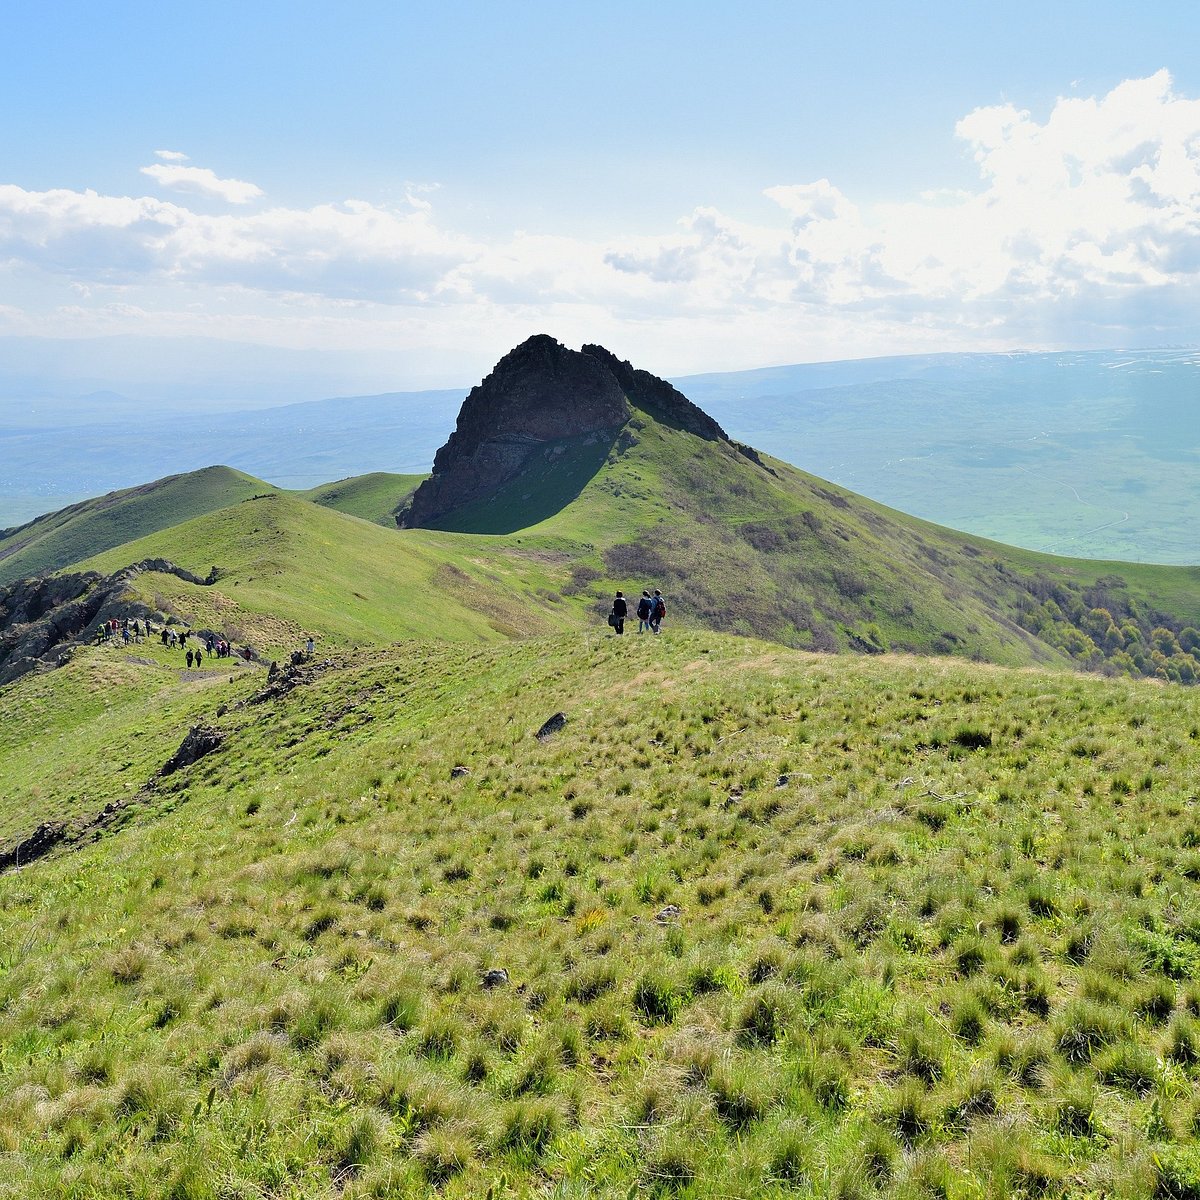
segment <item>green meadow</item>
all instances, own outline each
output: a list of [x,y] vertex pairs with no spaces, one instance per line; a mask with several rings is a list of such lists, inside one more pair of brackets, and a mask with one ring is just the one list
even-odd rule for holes
[[[79,646],[57,670],[33,671],[0,690],[0,850],[48,837],[58,845],[0,878],[0,1196],[195,1200],[531,1197],[1094,1198],[1181,1200],[1200,1195],[1200,819],[1196,816],[1200,717],[1190,683],[1200,668],[1197,571],[1051,558],[921,522],[771,460],[636,415],[614,442],[545,445],[522,478],[428,530],[395,526],[415,477],[375,475],[290,494],[223,470],[166,480],[109,501],[120,530],[108,537],[88,504],[40,527],[58,567],[111,573],[161,557],[212,583],[139,573],[115,605],[253,649],[254,661],[206,659],[197,669],[159,641]],[[668,594],[664,634],[611,636],[603,620],[616,586],[635,596],[648,585]],[[165,768],[187,738],[208,751],[175,771]]]
[[[572,633],[494,646],[421,641],[337,656],[283,696],[255,703],[262,672],[176,684],[175,708],[153,701],[159,672],[107,647],[86,651],[61,672],[80,694],[62,735],[64,757],[109,737],[113,762],[80,781],[93,808],[135,783],[142,790],[118,833],[0,879],[0,1138],[6,1195],[121,1197],[662,1196],[1190,1196],[1199,1189],[1200,833],[1194,810],[1200,731],[1190,692],[1177,687],[925,659],[819,657],[748,639],[674,631],[658,638]],[[225,733],[222,749],[146,789],[180,722],[202,716]],[[0,755],[6,797],[22,760],[9,744]],[[567,723],[540,741],[535,733],[557,711]],[[107,708],[81,699],[105,677]]]

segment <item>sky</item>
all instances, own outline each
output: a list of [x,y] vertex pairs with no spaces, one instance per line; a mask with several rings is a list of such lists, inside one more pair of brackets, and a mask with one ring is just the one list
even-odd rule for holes
[[569,4],[272,0],[197,5],[62,0],[52,5],[8,4],[0,16],[0,336],[203,338],[354,357],[391,389],[470,384],[511,345],[538,331],[573,345],[595,340],[661,375],[929,351],[1151,347],[1200,343],[1200,5],[1185,3],[778,2]]

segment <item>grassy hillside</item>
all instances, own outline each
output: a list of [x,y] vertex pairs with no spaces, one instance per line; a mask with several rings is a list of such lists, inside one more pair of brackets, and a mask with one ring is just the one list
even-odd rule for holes
[[376,472],[322,485],[300,494],[314,502],[394,529],[396,513],[425,476],[419,475],[405,475]]
[[216,466],[186,474],[170,476],[136,488],[109,493],[38,518],[18,528],[0,531],[0,584],[62,568],[125,543],[257,495],[275,490],[269,484],[226,467]]
[[[145,600],[198,624],[236,630],[235,637],[272,654],[317,631],[342,643],[384,642],[406,636],[490,637],[532,634],[600,620],[616,586],[634,596],[654,585],[668,593],[671,622],[763,637],[803,649],[939,653],[1015,665],[1045,663],[1192,682],[1200,672],[1200,570],[1063,559],[1005,547],[907,517],[769,458],[758,463],[728,443],[707,441],[638,413],[610,447],[593,439],[547,444],[524,473],[489,498],[453,512],[440,530],[396,530],[393,516],[416,477],[374,475],[345,480],[297,497],[277,494],[210,512],[223,497],[214,484],[234,475],[220,468],[147,488],[147,497],[106,498],[113,528],[92,537],[87,530],[103,513],[60,514],[55,555],[114,542],[126,531],[193,509],[208,515],[160,529],[83,560],[107,572],[144,557],[166,556],[204,576],[215,565],[222,576],[214,589],[200,589],[172,580],[141,580]],[[238,476],[242,490],[266,485]]]
[[[572,573],[563,590],[589,596],[597,607],[616,585],[638,594],[644,586],[662,586],[676,615],[705,626],[825,650],[850,648],[870,653],[894,649],[955,655],[1011,664],[1046,662],[1194,680],[1200,664],[1192,651],[1200,649],[1200,569],[1126,565],[1060,558],[1006,547],[911,518],[768,458],[761,467],[729,444],[706,441],[641,416],[635,417],[604,460],[595,460],[596,446],[568,443],[548,446],[530,468],[486,501],[466,506],[442,521],[444,527],[469,531],[520,528],[521,543],[569,553]],[[526,524],[545,496],[562,496],[563,505],[535,524]],[[1155,639],[1159,627],[1171,635]]]
[[[100,842],[0,878],[0,1147],[4,1195],[119,1197],[840,1196],[1190,1196],[1200,1189],[1199,831],[1192,808],[1200,739],[1190,692],[1149,683],[984,667],[950,660],[811,656],[749,639],[676,633],[638,639],[569,634],[495,646],[419,642],[343,656],[280,698],[248,704],[264,676],[191,682],[104,648],[8,691],[8,731],[59,703],[65,720],[28,731],[65,760],[105,741],[111,761],[80,786],[93,809],[131,791],[149,798]],[[221,749],[143,793],[153,765],[199,713],[226,736]],[[5,830],[38,819],[14,784],[27,766],[12,738],[0,744],[0,802]],[[542,741],[534,733],[557,710],[567,724]]]
[[199,587],[168,576],[147,573],[135,583],[152,606],[196,626],[233,632],[234,639],[270,656],[296,648],[313,632],[327,645],[371,644],[412,637],[486,640],[544,632],[578,622],[562,599],[541,600],[539,590],[548,592],[547,566],[536,558],[502,550],[490,557],[468,537],[422,531],[404,538],[371,522],[287,495],[275,494],[238,504],[125,545],[85,561],[82,566],[108,573],[131,561],[160,555],[205,577],[214,565],[220,577],[213,587]]

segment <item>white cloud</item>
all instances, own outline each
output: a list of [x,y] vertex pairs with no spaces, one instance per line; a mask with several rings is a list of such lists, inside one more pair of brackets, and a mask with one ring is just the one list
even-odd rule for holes
[[185,162],[189,160],[189,156],[187,154],[177,151],[161,149],[153,152],[159,159],[169,162]]
[[[165,165],[160,163],[142,167],[141,173],[155,179],[161,186],[184,192],[198,194],[236,204],[245,204],[261,197],[264,193],[256,184],[234,179],[220,179],[211,169],[176,165]],[[170,153],[159,151],[160,157]]]
[[[1060,98],[1041,118],[1010,104],[982,107],[964,116],[955,129],[979,171],[973,188],[920,190],[887,203],[862,204],[831,180],[780,183],[765,190],[776,214],[755,222],[700,204],[668,230],[587,239],[529,230],[481,241],[449,228],[436,207],[436,186],[406,184],[407,201],[387,207],[359,200],[214,215],[162,199],[0,185],[0,262],[14,282],[6,293],[0,270],[0,303],[62,291],[43,308],[75,304],[111,326],[130,303],[159,325],[189,327],[206,320],[262,330],[275,323],[282,341],[301,316],[312,336],[439,345],[464,344],[541,327],[578,341],[604,336],[668,370],[916,350],[1200,341],[1200,101],[1178,96],[1166,71],[1096,96]],[[258,188],[173,162],[144,168],[146,175],[234,203],[256,198]]]
[[402,302],[429,296],[448,271],[476,253],[472,242],[438,230],[427,211],[390,210],[355,201],[303,210],[279,208],[244,216],[200,214],[180,205],[151,198],[114,197],[63,190],[29,192],[12,185],[0,185],[0,260],[17,261],[78,282],[123,285],[202,283],[276,293],[298,292],[333,298]]

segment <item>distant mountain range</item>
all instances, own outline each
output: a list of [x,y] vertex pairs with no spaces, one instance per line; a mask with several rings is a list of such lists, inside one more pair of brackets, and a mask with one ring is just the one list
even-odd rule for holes
[[[1180,351],[928,355],[777,367],[687,377],[673,381],[734,436],[816,474],[918,516],[973,533],[1051,553],[1178,564],[1195,562],[1194,499],[1200,492],[1200,354]],[[205,409],[198,386],[159,402],[110,390],[18,400],[12,390],[34,382],[6,370],[0,357],[0,450],[0,525],[14,525],[84,497],[220,462],[291,489],[374,471],[424,473],[452,427],[466,388],[336,398],[222,411]],[[264,383],[263,397],[281,394]]]

